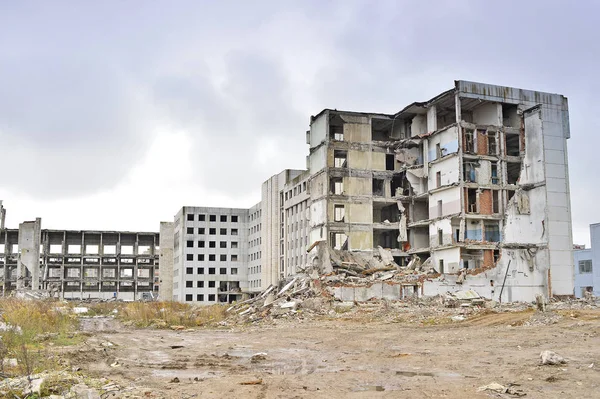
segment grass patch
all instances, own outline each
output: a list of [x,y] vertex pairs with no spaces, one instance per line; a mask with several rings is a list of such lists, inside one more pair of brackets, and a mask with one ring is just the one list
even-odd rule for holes
[[117,316],[120,320],[130,323],[138,327],[147,327],[152,326],[160,328],[168,328],[172,326],[197,327],[217,323],[225,319],[227,306],[223,305],[201,306],[190,306],[192,305],[176,302],[131,302],[122,305],[118,311]]
[[[0,355],[1,359],[0,368],[3,373],[5,371],[19,375],[27,375],[57,366],[48,354],[47,349],[49,344],[67,344],[76,341],[74,332],[78,326],[78,318],[65,309],[58,309],[56,301],[31,301],[12,298],[0,299],[0,310],[3,327],[0,333]],[[16,359],[16,366],[8,359]]]

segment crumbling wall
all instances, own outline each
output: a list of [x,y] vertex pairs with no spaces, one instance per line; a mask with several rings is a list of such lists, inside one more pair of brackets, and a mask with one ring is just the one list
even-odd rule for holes
[[[35,290],[40,289],[40,254],[41,232],[41,218],[36,218],[36,220],[24,222],[19,225],[19,235],[18,239],[19,257],[17,265],[17,289],[29,288]],[[30,281],[26,276],[28,270],[30,277]]]
[[174,249],[174,222],[160,222],[159,239],[159,249],[160,253],[159,258],[160,272],[159,296],[160,300],[167,301],[173,300],[173,271]]

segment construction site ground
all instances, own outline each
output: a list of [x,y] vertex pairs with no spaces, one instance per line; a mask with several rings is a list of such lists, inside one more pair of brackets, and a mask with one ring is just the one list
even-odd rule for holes
[[[85,336],[84,342],[76,347],[57,348],[73,367],[88,375],[115,382],[121,388],[103,397],[181,398],[438,398],[477,398],[525,396],[531,398],[597,398],[600,391],[600,309],[567,309],[539,312],[531,308],[500,311],[486,309],[468,314],[415,307],[400,312],[380,306],[309,318],[296,316],[243,325],[225,323],[217,328],[200,328],[176,331],[169,329],[140,329],[124,326],[113,318],[97,317],[82,319],[81,328]],[[567,363],[553,366],[540,364],[540,351],[551,350],[566,358]],[[492,382],[512,388],[505,393],[477,389]]]

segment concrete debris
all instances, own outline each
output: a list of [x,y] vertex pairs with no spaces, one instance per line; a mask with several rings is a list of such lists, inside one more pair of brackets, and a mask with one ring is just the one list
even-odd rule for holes
[[561,356],[552,351],[546,350],[540,353],[541,364],[544,365],[554,365],[565,364],[566,360]]
[[494,382],[487,385],[479,387],[476,392],[493,392],[503,394],[507,394],[515,396],[525,396],[526,394],[520,389],[514,389],[515,384],[510,384],[507,386]]

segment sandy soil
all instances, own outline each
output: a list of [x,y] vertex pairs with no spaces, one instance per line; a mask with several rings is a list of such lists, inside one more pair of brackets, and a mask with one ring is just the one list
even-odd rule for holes
[[[83,331],[93,332],[82,346],[69,352],[71,363],[94,375],[106,377],[125,387],[137,387],[129,396],[156,398],[429,398],[463,398],[518,397],[514,395],[476,391],[478,387],[496,382],[506,386],[512,384],[529,398],[600,398],[600,311],[596,310],[564,311],[559,315],[523,312],[478,314],[464,321],[435,324],[366,321],[360,318],[280,321],[266,325],[184,331],[124,328],[112,319],[89,319],[82,322]],[[568,363],[561,366],[540,366],[539,357],[541,350],[553,350],[567,359]],[[116,397],[128,397],[127,388]]]

